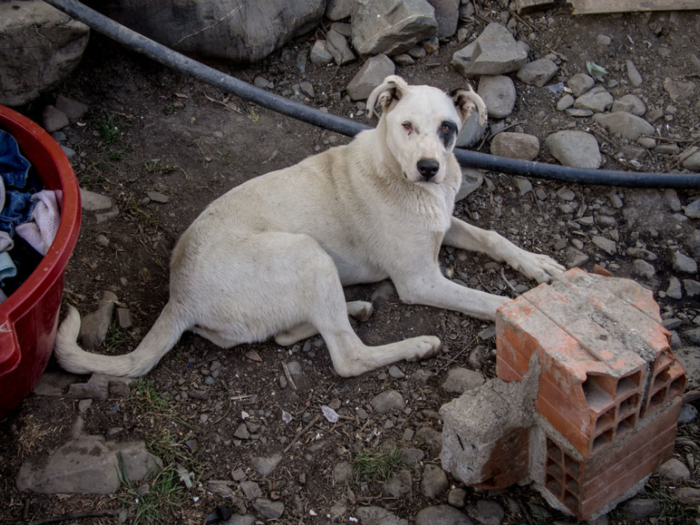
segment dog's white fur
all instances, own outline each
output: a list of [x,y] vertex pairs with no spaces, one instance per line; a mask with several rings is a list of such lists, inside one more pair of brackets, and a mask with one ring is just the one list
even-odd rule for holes
[[452,216],[455,196],[461,184],[461,170],[452,152],[458,128],[476,110],[485,124],[487,108],[470,87],[449,96],[434,87],[407,85],[400,77],[390,75],[367,100],[371,112],[378,104],[384,108],[376,129],[361,132],[351,143],[308,158],[298,164],[251,180],[213,201],[183,234],[172,253],[170,298],[151,330],[132,353],[120,356],[105,356],[84,352],[76,343],[80,326],[79,313],[71,307],[57,334],[55,353],[62,368],[75,373],[99,372],[111,375],[136,377],[148,373],[177,342],[184,331],[190,330],[224,348],[274,337],[279,344],[288,345],[319,332],[324,338],[337,374],[351,377],[403,359],[416,360],[433,356],[441,345],[438,337],[422,336],[378,347],[366,347],[352,330],[347,314],[364,321],[372,312],[372,304],[361,302],[346,303],[342,286],[391,278],[403,302],[442,307],[482,319],[493,319],[498,308],[510,299],[456,285],[441,274],[437,257],[441,244],[484,253],[515,268],[538,282],[548,282],[564,269],[549,257],[525,252],[494,232],[480,230]]

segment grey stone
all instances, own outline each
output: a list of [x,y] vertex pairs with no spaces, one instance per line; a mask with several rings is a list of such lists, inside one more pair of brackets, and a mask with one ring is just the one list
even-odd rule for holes
[[[700,219],[700,199],[697,199],[684,208],[684,212],[687,217],[695,219]],[[673,211],[678,211],[677,209]],[[698,160],[700,161],[700,157]]]
[[573,75],[567,82],[568,87],[572,90],[574,97],[579,97],[591,89],[595,84],[595,80],[587,74],[579,73],[580,74]]
[[494,42],[482,40],[477,40],[471,59],[471,64],[467,76],[472,77],[482,75],[500,75],[519,70],[524,66],[527,59],[527,54],[514,43],[507,43],[498,41]]
[[448,505],[439,505],[425,508],[418,513],[415,518],[415,525],[473,525],[472,520],[464,513]]
[[117,323],[120,329],[127,329],[133,326],[130,309],[126,308],[122,308],[120,307],[116,309],[117,319]]
[[430,427],[422,427],[416,432],[415,437],[416,441],[421,442],[427,453],[430,459],[438,457],[440,454],[443,446],[442,439],[442,434],[438,431]]
[[362,100],[367,99],[373,90],[383,82],[384,78],[395,73],[395,63],[383,53],[369,58],[347,86],[347,90],[348,94],[352,100]]
[[115,304],[118,300],[117,296],[112,292],[106,290],[103,294],[99,304],[97,310],[83,317],[80,329],[80,334],[84,347],[91,349],[97,348],[104,342],[110,325],[115,306]]
[[333,61],[333,56],[328,49],[326,40],[320,39],[315,41],[310,52],[309,58],[312,63],[318,65],[327,65]]
[[481,186],[483,182],[483,175],[480,170],[472,168],[465,168],[461,168],[462,174],[462,182],[454,201],[458,202],[465,198]]
[[436,52],[439,49],[440,45],[439,41],[437,37],[431,37],[420,42],[419,45],[425,49],[427,54],[431,54]]
[[407,469],[403,469],[391,477],[391,478],[384,486],[384,490],[391,496],[397,498],[410,500],[413,496],[412,479],[411,471]]
[[679,252],[675,252],[672,256],[672,261],[673,269],[680,272],[693,274],[697,273],[698,269],[697,262],[693,259]]
[[611,110],[613,112],[627,112],[640,117],[646,114],[646,106],[640,98],[632,94],[628,94],[614,101]]
[[247,515],[233,514],[229,519],[221,523],[221,525],[254,525],[256,518],[251,515]]
[[514,84],[511,78],[503,75],[493,76],[484,75],[480,79],[477,92],[484,102],[487,108],[489,117],[498,118],[504,118],[512,113],[516,99],[516,92]]
[[34,464],[30,461],[23,463],[19,471],[16,483],[19,491],[29,491],[46,494],[70,493],[91,494],[110,494],[116,492],[121,485],[117,474],[119,467],[119,455],[122,459],[130,482],[137,482],[145,478],[149,472],[159,471],[162,467],[160,459],[147,452],[143,442],[129,442],[123,443],[107,442],[100,436],[78,435],[58,449],[40,464]]
[[263,498],[259,498],[254,501],[253,508],[266,519],[278,519],[284,514],[284,505],[282,501],[273,501]]
[[425,48],[424,47],[419,45],[415,45],[410,49],[408,50],[407,54],[413,58],[416,59],[421,59],[427,56],[427,52]]
[[343,484],[351,480],[353,476],[353,468],[350,462],[344,461],[339,463],[333,468],[332,475],[334,482],[338,484]]
[[575,100],[573,96],[569,94],[565,94],[557,103],[556,108],[559,111],[563,111],[573,106]]
[[69,125],[69,120],[66,114],[51,105],[46,105],[43,111],[42,118],[42,125],[47,132],[52,133],[61,130]]
[[[521,177],[515,177],[514,180],[519,190],[519,196],[523,196],[531,191],[532,191],[532,183],[528,179]],[[532,158],[527,160],[533,160]],[[470,356],[471,358],[471,353]]]
[[468,514],[476,521],[482,525],[500,525],[504,518],[505,512],[502,506],[498,502],[484,500],[480,500],[474,505],[468,505],[467,510]]
[[611,107],[613,103],[613,96],[601,86],[594,88],[577,98],[573,106],[578,109],[587,109],[597,113],[602,113]]
[[464,506],[466,501],[467,493],[464,489],[456,488],[458,489],[452,489],[448,494],[448,502],[451,506],[460,508]]
[[445,391],[461,394],[466,391],[471,390],[480,386],[486,381],[481,373],[463,368],[454,368],[449,371],[446,379],[442,386]]
[[565,130],[550,135],[545,141],[545,145],[552,155],[563,165],[584,168],[599,168],[602,163],[602,159],[596,138],[592,135],[581,131]]
[[448,482],[446,474],[441,468],[435,465],[429,464],[424,467],[421,483],[421,491],[424,496],[430,499],[437,499],[448,487]]
[[681,412],[678,419],[678,424],[685,424],[689,423],[693,421],[697,418],[698,414],[698,410],[692,405],[688,404],[684,404],[682,407]]
[[645,261],[640,259],[636,259],[633,263],[633,272],[643,278],[650,279],[655,275],[656,271],[654,266]]
[[360,521],[361,525],[408,525],[408,521],[393,514],[389,511],[381,507],[371,506],[359,507],[355,509],[354,514]]
[[540,145],[539,141],[536,136],[522,133],[508,132],[498,133],[492,140],[491,145],[491,154],[498,156],[511,158],[531,161],[535,159],[539,153]]
[[[456,71],[467,77],[471,64],[472,56],[478,42],[482,41],[487,42],[500,42],[518,45],[513,37],[506,27],[499,23],[491,22],[475,40],[468,45],[453,54],[451,64]],[[526,54],[529,52],[521,47],[520,47]]]
[[469,366],[475,369],[479,369],[483,368],[484,364],[490,353],[487,347],[483,345],[477,345],[469,354],[468,362]]
[[570,108],[565,110],[568,115],[574,117],[583,118],[592,116],[595,112],[589,109],[574,108]]
[[407,465],[414,465],[418,463],[424,459],[425,454],[422,450],[413,448],[402,448],[399,452],[402,462]]
[[554,62],[546,58],[543,58],[526,64],[516,73],[519,80],[526,84],[538,87],[542,87],[548,83],[554,76],[557,72],[559,68]]
[[434,7],[434,14],[437,24],[437,30],[435,36],[439,39],[450,37],[456,33],[459,17],[459,10],[460,0],[426,0]]
[[404,372],[397,366],[396,365],[392,365],[389,369],[388,373],[392,378],[399,379],[404,378],[405,376]]
[[653,135],[655,132],[654,127],[647,121],[635,115],[629,113],[619,112],[620,113],[600,114],[595,114],[593,118],[596,122],[608,129],[612,133],[619,135],[631,141],[635,141],[642,135]]
[[352,42],[355,49],[362,55],[375,55],[383,53],[388,55],[399,54],[408,50],[418,42],[435,36],[437,31],[437,22],[434,16],[434,9],[426,0],[388,0],[384,1],[364,0],[358,0],[358,10],[353,17],[352,29],[353,33]]
[[59,94],[56,99],[55,107],[66,115],[71,120],[77,120],[83,117],[88,110],[89,109],[87,105],[81,102],[69,98]]
[[282,455],[276,454],[269,457],[255,457],[251,459],[251,463],[256,470],[260,476],[265,477],[272,473],[282,459]]
[[89,399],[81,399],[78,404],[78,409],[81,414],[85,413],[91,406],[93,402],[93,400],[88,398]]
[[96,223],[99,224],[110,221],[110,220],[114,219],[119,216],[119,208],[116,206],[106,212],[102,213],[95,214]]
[[616,242],[610,239],[600,236],[593,236],[591,239],[592,243],[602,250],[606,252],[610,255],[615,255],[617,251],[617,246]]
[[685,337],[693,344],[696,345],[700,345],[700,326],[699,328],[695,328],[684,332]]
[[634,498],[623,505],[623,510],[634,518],[639,519],[643,519],[660,514],[662,509],[661,505],[658,501],[650,499]]
[[687,295],[692,298],[695,297],[700,296],[700,282],[694,280],[688,279],[683,280],[683,285],[685,289]]
[[675,458],[672,458],[657,468],[657,472],[664,478],[673,482],[681,482],[690,479],[691,474],[688,468],[679,460]]
[[292,361],[287,363],[290,374],[296,385],[299,390],[307,390],[312,387],[312,382],[310,378],[305,374],[301,365],[298,361]]
[[326,0],[312,0],[293,2],[286,0],[266,0],[264,4],[239,4],[227,2],[211,2],[207,0],[190,0],[180,8],[174,8],[172,0],[152,0],[148,2],[110,2],[100,3],[100,11],[112,19],[145,36],[186,55],[202,57],[224,63],[257,62],[283,46],[292,39],[320,25],[326,8]]
[[234,437],[239,438],[237,439],[249,440],[251,436],[245,423],[240,423],[234,433]]
[[600,34],[596,37],[596,41],[597,45],[606,47],[611,45],[611,39],[609,36]]
[[357,0],[328,0],[325,14],[327,18],[333,21],[342,20],[353,15],[357,8]]
[[697,146],[693,146],[685,150],[681,153],[680,157],[683,167],[689,170],[696,172],[700,171],[700,150]]
[[161,193],[153,191],[147,191],[146,194],[151,201],[161,204],[165,204],[169,203],[171,199],[167,196]]
[[310,98],[315,98],[315,92],[313,86],[310,82],[306,81],[302,81],[299,85],[300,87],[300,91],[306,96]]
[[258,484],[254,482],[250,481],[241,481],[240,484],[241,489],[248,500],[254,500],[262,496],[262,491]]
[[643,81],[641,76],[633,61],[627,59],[626,64],[627,76],[633,86],[638,87],[642,84]]
[[684,487],[679,489],[676,493],[676,499],[682,504],[691,506],[695,506],[700,505],[700,489],[688,487]]
[[681,283],[676,277],[672,276],[669,279],[669,283],[668,287],[666,291],[666,295],[674,299],[682,299],[682,294]]
[[350,47],[347,40],[343,35],[336,31],[330,30],[326,35],[326,44],[328,52],[332,55],[336,63],[341,66],[353,61],[357,59]]
[[413,65],[416,63],[413,57],[412,57],[408,54],[404,53],[393,57],[393,60],[395,64],[402,65],[402,66]]
[[89,37],[89,27],[73,19],[66,14],[43,2],[31,1],[29,2],[0,2],[0,77],[3,81],[0,85],[0,104],[8,106],[19,106],[27,103],[56,87],[73,71],[80,61]]
[[399,392],[395,390],[387,390],[372,398],[370,403],[375,411],[379,413],[385,413],[394,410],[402,410],[405,406],[405,402]]
[[103,375],[104,374],[93,373],[86,383],[74,383],[70,385],[66,394],[67,398],[87,399],[87,398],[100,401],[104,401],[109,395],[109,376]]
[[79,376],[60,370],[53,371],[49,370],[42,374],[33,391],[35,395],[51,397],[63,397],[69,386],[79,380]]
[[664,88],[674,102],[680,102],[689,99],[694,93],[697,85],[693,82],[682,82],[674,81],[667,77],[664,81]]

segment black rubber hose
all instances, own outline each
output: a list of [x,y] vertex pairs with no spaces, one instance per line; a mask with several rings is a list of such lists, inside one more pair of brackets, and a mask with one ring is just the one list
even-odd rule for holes
[[[353,136],[371,126],[323,112],[255,87],[176,52],[125,27],[75,0],[44,0],[49,4],[123,45],[175,70],[186,73],[222,90],[264,107],[296,119],[348,136]],[[454,153],[461,165],[514,175],[576,183],[605,185],[625,187],[690,189],[700,187],[700,174],[672,174],[582,169],[551,164],[510,159],[456,148]]]

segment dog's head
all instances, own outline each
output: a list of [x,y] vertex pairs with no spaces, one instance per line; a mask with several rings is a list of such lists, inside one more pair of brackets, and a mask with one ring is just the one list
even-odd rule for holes
[[439,183],[444,180],[448,158],[454,147],[459,130],[464,123],[474,112],[478,112],[480,123],[484,125],[487,119],[487,111],[484,102],[470,87],[455,90],[449,95],[439,89],[428,86],[410,86],[400,77],[393,75],[385,78],[382,84],[371,93],[367,103],[371,115],[376,112],[376,106],[383,106],[379,124],[385,126],[387,147],[391,153],[401,166],[405,178],[413,182],[422,183]]

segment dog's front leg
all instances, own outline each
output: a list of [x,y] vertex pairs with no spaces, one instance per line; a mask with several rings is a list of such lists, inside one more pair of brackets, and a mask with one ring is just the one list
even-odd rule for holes
[[478,228],[456,218],[452,216],[450,227],[443,240],[443,244],[465,250],[481,252],[496,260],[505,262],[528,277],[542,283],[549,282],[563,272],[565,268],[547,255],[529,252],[518,247],[494,231],[488,231]]
[[438,265],[434,264],[425,266],[423,270],[416,272],[399,271],[391,276],[400,297],[405,303],[428,305],[461,312],[467,315],[481,319],[494,320],[497,309],[511,299],[507,297],[493,295],[459,285],[445,278],[440,272]]

